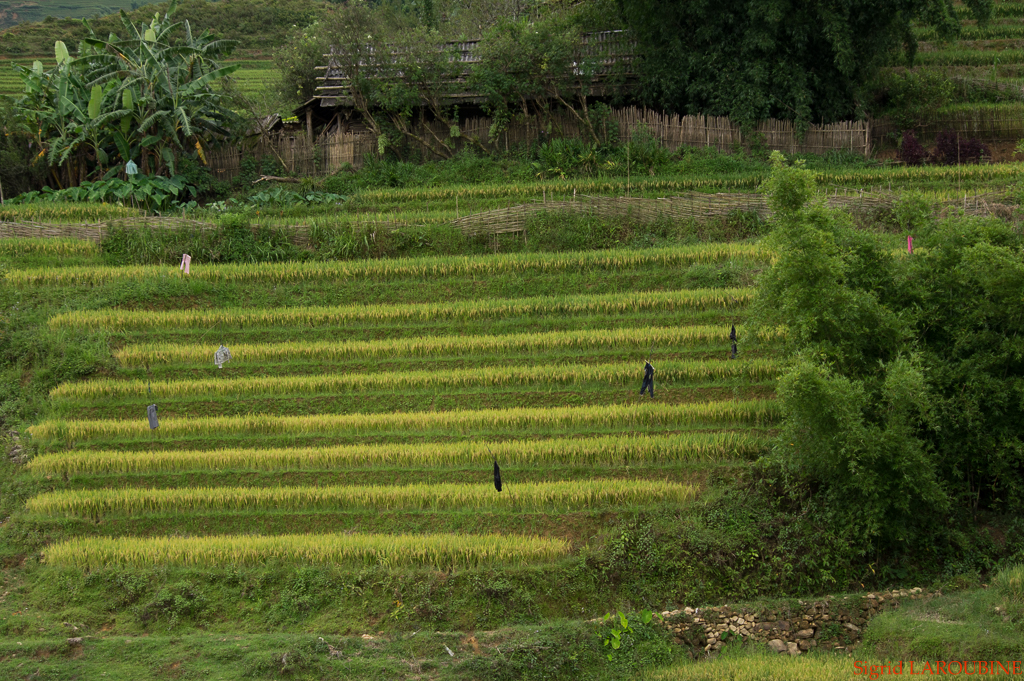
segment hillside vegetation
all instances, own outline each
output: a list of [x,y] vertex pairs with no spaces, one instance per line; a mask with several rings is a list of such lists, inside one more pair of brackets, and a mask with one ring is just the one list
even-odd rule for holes
[[[1014,3],[965,7],[938,0],[914,31],[922,41],[913,66],[900,65],[887,47],[846,73],[865,81],[785,114],[798,121],[848,100],[880,115],[901,163],[841,151],[787,158],[755,134],[728,148],[667,148],[645,127],[624,135],[586,95],[599,60],[579,61],[583,32],[635,14],[647,1],[602,2],[256,5],[188,2],[169,22],[143,6],[109,38],[101,21],[78,55],[42,29],[84,23],[61,19],[0,34],[0,48],[43,49],[43,63],[21,73],[27,96],[4,104],[0,158],[0,412],[0,679],[246,678],[459,680],[848,678],[891,661],[986,660],[1014,665],[1024,651],[1024,328],[1023,166],[955,133],[1020,107],[1011,70],[984,74],[939,60],[960,25],[964,50],[1013,37]],[[347,34],[349,68],[366,67],[349,92],[377,143],[362,165],[322,177],[289,177],[285,156],[242,154],[236,175],[204,164],[217,145],[247,139],[256,97],[278,104],[261,78],[222,78],[259,70],[271,49],[298,97],[329,40]],[[482,38],[470,78],[497,130],[522,116],[543,122],[551,100],[579,115],[581,139],[552,136],[495,153],[464,147],[456,111],[444,102],[466,83],[432,77],[463,72],[436,47],[463,34]],[[814,25],[820,6],[785,4],[759,28],[745,14],[741,56],[782,42],[753,30]],[[755,86],[714,104],[739,118],[766,105]],[[692,5],[711,31],[750,0]],[[770,106],[820,90],[808,68]],[[440,131],[432,141],[415,139],[424,96]],[[237,61],[206,29],[249,45]],[[385,45],[421,56],[402,62]]]
[[[279,47],[284,43],[289,31],[295,26],[305,26],[317,20],[330,7],[330,3],[302,2],[295,0],[277,0],[269,3],[250,0],[219,0],[213,3],[202,0],[182,0],[177,3],[176,20],[190,22],[194,27],[210,31],[222,38],[238,41],[241,48],[259,51]],[[4,27],[0,35],[0,54],[51,57],[54,40],[60,40],[73,47],[89,34],[81,19],[54,15],[46,21],[32,21]],[[169,2],[140,5],[137,9],[124,8],[133,23],[149,22],[158,11],[162,16],[170,6]],[[121,31],[121,20],[114,14],[94,17],[89,14],[90,23],[98,35],[105,35],[111,31]]]
[[[813,358],[835,351],[834,372],[855,364],[859,309],[876,312],[866,298],[851,307],[841,303],[869,278],[882,291],[892,273],[922,282],[932,259],[949,259],[944,230],[955,228],[1012,248],[1020,240],[999,223],[957,218],[937,223],[927,203],[907,203],[858,218],[891,234],[848,233],[842,219],[799,208],[801,185],[777,170],[773,193],[795,196],[769,252],[761,242],[701,243],[698,226],[572,221],[554,211],[527,234],[462,240],[438,227],[423,241],[339,230],[330,239],[365,238],[367,250],[340,261],[315,262],[316,250],[279,263],[213,264],[215,251],[247,261],[256,251],[229,245],[246,233],[227,222],[213,236],[184,232],[162,252],[154,236],[117,234],[103,242],[5,241],[3,418],[18,425],[21,463],[4,462],[2,546],[10,615],[3,621],[5,666],[15,669],[23,650],[51,658],[37,667],[88,673],[102,665],[112,678],[194,668],[197,655],[256,678],[347,673],[369,678],[476,678],[623,677],[688,656],[637,611],[719,601],[819,594],[873,585],[948,580],[952,571],[976,573],[1010,561],[1024,549],[1024,530],[1009,509],[1018,490],[989,483],[1014,462],[995,421],[988,428],[1000,457],[971,460],[980,503],[966,514],[957,481],[944,466],[900,469],[887,444],[911,435],[900,426],[921,417],[910,405],[883,419],[876,445],[872,410],[835,424],[834,415],[857,395],[838,375],[818,374],[822,392],[808,398],[783,374],[814,373]],[[843,266],[815,254],[813,271],[836,267],[852,276],[825,287],[813,280],[817,303],[835,311],[837,325],[814,328],[794,318],[753,329],[754,281],[793,245],[842,239]],[[818,418],[830,435],[870,444],[870,457],[850,445],[842,450],[867,462],[850,482],[830,475],[850,465],[817,452]],[[432,201],[457,189],[417,186],[413,167],[396,166],[408,188],[365,190],[369,204]],[[636,613],[618,651],[607,660],[609,629],[586,621],[615,609]],[[808,405],[810,432],[790,430],[782,415]],[[637,395],[646,358],[656,366],[654,397]],[[930,529],[906,535],[912,555],[929,548],[935,559],[909,562],[899,535],[922,523]],[[1002,534],[999,545],[974,532],[971,512]],[[459,187],[470,207],[495,188],[485,184]],[[886,360],[883,386],[918,360]],[[419,258],[362,259],[398,245]],[[784,360],[810,338],[820,345],[794,365]],[[877,365],[869,361],[855,379],[873,390]],[[995,329],[999,308],[968,304]],[[118,657],[111,646],[126,639],[145,643]],[[902,230],[914,231],[918,252],[909,260]],[[950,494],[945,506],[925,483],[938,480]],[[880,342],[895,341],[892,328],[872,321]],[[194,254],[191,275],[177,269],[181,251]],[[924,644],[907,640],[902,655],[924,655]],[[213,363],[221,344],[233,355],[221,368]],[[822,484],[838,504],[806,494]],[[922,495],[909,516],[898,500]],[[943,168],[908,170],[907,182]],[[64,643],[69,632],[83,636],[83,648]],[[157,405],[158,428],[146,421],[150,404]],[[802,459],[789,457],[788,441],[799,442]],[[285,217],[259,231],[269,239]],[[730,331],[736,326],[738,353],[733,360]],[[935,396],[933,414],[952,407]],[[668,674],[700,674],[688,665]]]
[[80,2],[64,0],[48,0],[34,1],[4,0],[0,5],[0,30],[28,23],[52,23],[56,20],[65,18],[82,19],[103,17],[121,10],[133,11],[142,5],[151,4],[143,0],[113,0],[109,2]]

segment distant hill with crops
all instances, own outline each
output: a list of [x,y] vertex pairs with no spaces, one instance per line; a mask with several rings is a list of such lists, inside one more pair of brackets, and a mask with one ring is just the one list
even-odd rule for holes
[[88,0],[44,0],[36,1],[6,0],[0,3],[0,29],[31,22],[51,24],[57,19],[69,18],[80,19],[105,16],[122,10],[133,11],[143,5],[150,4],[153,0],[110,0],[106,2],[95,2]]
[[[0,4],[0,56],[52,56],[54,40],[61,40],[71,46],[89,34],[82,19],[89,19],[97,33],[103,35],[112,30],[120,30],[121,22],[117,14],[124,9],[134,22],[150,21],[154,12],[166,12],[169,2],[151,4],[138,0],[115,0],[109,4],[70,1],[18,4],[17,0],[2,0]],[[195,31],[207,30],[226,39],[237,40],[241,49],[269,49],[283,44],[292,25],[305,26],[315,21],[330,4],[323,2],[302,2],[298,0],[280,0],[271,4],[249,0],[222,0],[215,2],[200,0],[186,0],[179,3],[174,17],[179,21],[189,21]]]

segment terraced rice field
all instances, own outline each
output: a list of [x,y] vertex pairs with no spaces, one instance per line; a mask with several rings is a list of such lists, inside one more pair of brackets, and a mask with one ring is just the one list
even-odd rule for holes
[[[55,314],[48,321],[56,333],[103,335],[114,349],[115,364],[106,375],[60,384],[51,392],[49,413],[28,431],[41,450],[21,475],[53,481],[50,490],[31,497],[16,523],[28,523],[49,540],[41,549],[47,563],[60,566],[249,565],[264,562],[404,565],[443,568],[550,563],[581,549],[608,516],[650,509],[686,508],[701,498],[708,473],[742,466],[762,451],[778,416],[772,399],[779,366],[771,354],[780,332],[753,339],[744,325],[752,290],[735,284],[713,288],[678,289],[689,267],[755,271],[771,259],[755,245],[708,244],[664,249],[272,266],[218,267],[195,264],[190,278],[169,267],[59,266],[10,270],[6,283],[23,292],[113,291],[125,286],[160,289],[146,302]],[[644,360],[650,355],[656,368],[654,398],[638,396]],[[730,359],[730,326],[737,325],[739,358]],[[233,357],[219,369],[213,355],[223,343]],[[158,428],[146,420],[149,404],[157,405]],[[494,462],[501,466],[502,491],[493,485]],[[11,253],[38,248],[4,243]]]
[[[985,103],[988,99],[977,99],[977,94],[970,96],[967,101],[939,108],[932,113],[944,125],[994,141],[1015,141],[1024,135],[1020,122],[1020,103],[1024,96],[1024,4],[1015,0],[994,0],[992,19],[984,26],[979,26],[965,4],[957,5],[957,16],[961,22],[961,33],[957,40],[941,40],[934,27],[920,26],[913,30],[918,42],[918,50],[911,70],[924,74],[939,74],[945,77],[958,79],[965,88],[999,93],[998,103]],[[906,64],[893,64],[898,68],[903,69]]]

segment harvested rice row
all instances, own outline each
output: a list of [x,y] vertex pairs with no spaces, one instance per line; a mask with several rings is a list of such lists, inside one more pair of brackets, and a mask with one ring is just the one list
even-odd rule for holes
[[202,537],[135,538],[131,537],[71,539],[45,549],[45,561],[52,565],[91,569],[115,565],[138,567],[164,566],[207,567],[239,565],[258,566],[270,561],[304,564],[348,564],[391,567],[400,566],[429,567],[446,570],[496,564],[523,564],[556,560],[569,552],[569,543],[560,540],[518,535],[476,535],[430,534],[398,535],[322,534],[318,535],[299,534],[270,536],[250,535],[229,535]]
[[393,278],[458,276],[490,276],[531,271],[540,273],[595,270],[631,270],[650,267],[679,267],[737,259],[768,261],[771,257],[760,245],[743,243],[709,243],[705,244],[642,250],[625,249],[560,253],[524,253],[483,256],[450,256],[350,261],[217,264],[193,263],[190,275],[181,275],[177,268],[166,266],[81,267],[28,269],[13,273],[7,278],[14,285],[94,285],[123,280],[181,276],[212,282],[282,283],[286,282],[367,278],[378,280]]
[[506,484],[500,494],[489,484],[432,484],[347,486],[211,487],[163,489],[122,488],[118,489],[68,490],[40,494],[28,500],[27,507],[31,512],[47,515],[96,519],[108,515],[131,515],[176,512],[186,513],[247,511],[268,512],[278,511],[419,510],[499,509],[522,510],[550,509],[561,512],[610,506],[637,505],[666,502],[683,503],[694,498],[697,489],[691,485],[643,480],[591,480],[538,483]]
[[[89,240],[69,238],[2,238],[0,242],[0,256],[14,256],[34,254],[62,256],[91,256],[100,253],[100,248],[98,244]],[[10,272],[7,277],[11,276]]]
[[760,425],[773,422],[778,416],[778,405],[772,400],[729,400],[673,405],[657,403],[552,408],[521,408],[490,410],[464,410],[440,412],[412,412],[340,414],[324,414],[301,416],[278,416],[259,414],[240,416],[162,419],[158,431],[151,430],[145,418],[129,420],[47,420],[29,427],[28,431],[37,442],[81,442],[97,439],[147,440],[202,436],[221,436],[233,434],[270,435],[331,434],[376,435],[389,430],[427,430],[439,428],[455,432],[484,427],[500,427],[511,428],[603,426],[638,428],[699,423]]
[[112,309],[69,312],[52,317],[48,322],[51,329],[73,328],[117,330],[207,328],[224,325],[234,328],[276,326],[309,326],[332,325],[362,321],[378,322],[407,320],[428,322],[442,320],[515,317],[519,316],[635,313],[655,310],[670,311],[744,308],[754,297],[754,288],[716,288],[613,294],[537,297],[517,299],[489,299],[442,303],[324,307],[264,308],[231,308],[208,310],[179,310],[158,312]]
[[27,468],[37,475],[124,474],[209,470],[260,470],[267,471],[312,470],[365,467],[437,467],[487,464],[494,458],[509,464],[526,465],[641,465],[655,463],[690,461],[712,462],[733,458],[753,458],[765,449],[766,439],[750,433],[723,432],[719,433],[688,433],[658,436],[616,436],[487,442],[400,444],[387,443],[319,448],[235,449],[158,451],[127,451],[63,452],[38,456],[28,461]]
[[[457,335],[386,339],[369,341],[260,343],[231,345],[232,362],[272,363],[296,360],[317,361],[336,361],[355,358],[381,359],[395,357],[416,357],[455,354],[463,355],[486,352],[514,353],[553,349],[583,349],[602,348],[627,350],[676,347],[717,340],[725,343],[730,330],[724,326],[696,325],[686,326],[588,330],[468,336]],[[205,364],[211,362],[218,345],[158,343],[129,345],[113,353],[122,366],[134,368],[158,364]],[[770,341],[783,336],[783,329],[774,329],[759,336],[760,340]],[[737,332],[741,338],[747,333],[743,325],[737,325]]]
[[[191,397],[244,397],[256,395],[288,395],[329,394],[347,391],[419,388],[456,388],[474,386],[523,386],[541,384],[575,384],[598,382],[620,385],[636,380],[640,367],[634,362],[609,364],[571,364],[528,366],[490,366],[462,372],[425,370],[406,372],[392,372],[242,377],[235,379],[209,379],[174,381],[159,381],[104,379],[61,384],[50,391],[50,399],[76,402],[109,399],[173,399]],[[782,366],[774,360],[754,359],[744,361],[722,360],[672,360],[659,363],[657,375],[661,386],[670,386],[675,382],[693,382],[737,378],[761,381],[777,378]]]

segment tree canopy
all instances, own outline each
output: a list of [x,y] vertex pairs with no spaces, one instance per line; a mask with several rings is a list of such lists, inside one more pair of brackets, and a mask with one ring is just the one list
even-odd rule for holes
[[953,524],[942,521],[957,514],[1018,513],[1024,508],[1024,446],[1020,426],[1024,417],[1024,236],[1000,219],[956,215],[938,220],[923,199],[907,196],[896,206],[895,214],[906,235],[914,236],[914,253],[892,249],[893,239],[854,229],[851,218],[812,200],[813,174],[796,166],[786,166],[775,151],[775,171],[766,186],[775,226],[767,241],[778,260],[759,280],[754,323],[770,327],[785,326],[792,369],[780,379],[778,394],[786,419],[776,450],[776,459],[819,485],[848,523],[869,539],[892,548],[935,536]]
[[538,115],[546,128],[551,128],[551,110],[558,107],[573,115],[595,144],[598,140],[590,99],[597,88],[597,80],[606,96],[620,88],[622,65],[613,58],[618,44],[606,39],[589,42],[585,32],[599,19],[572,6],[564,11],[552,10],[537,20],[500,18],[467,48],[408,13],[353,4],[338,8],[325,22],[303,32],[280,59],[286,88],[300,96],[314,96],[320,83],[313,75],[327,52],[331,63],[325,91],[349,104],[377,138],[380,150],[389,149],[404,157],[406,151],[450,158],[465,143],[483,150],[485,141],[465,135],[459,126],[459,107],[468,102],[480,106],[495,120],[487,136],[493,141],[513,119]]
[[[953,37],[960,26],[951,0],[846,0],[838,2],[819,0],[619,0],[622,15],[637,43],[639,52],[640,98],[648,105],[677,112],[728,116],[739,122],[751,123],[771,117],[807,122],[840,120],[857,112],[859,91],[880,66],[901,52],[911,59],[917,47],[910,26],[915,21],[935,25],[942,36]],[[992,0],[965,0],[977,19],[984,23],[992,12]]]

